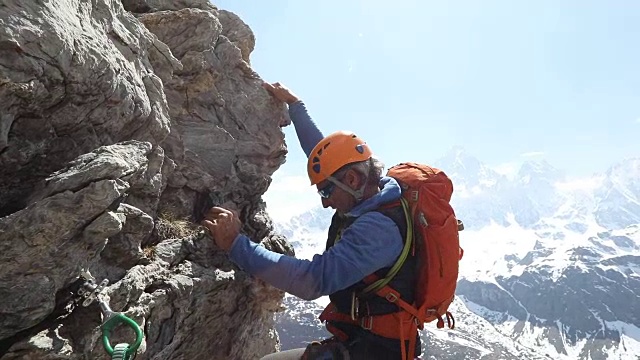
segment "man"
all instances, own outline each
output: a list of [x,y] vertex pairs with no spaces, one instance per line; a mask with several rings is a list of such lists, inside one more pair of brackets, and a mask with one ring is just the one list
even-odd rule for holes
[[[395,205],[401,197],[401,189],[396,180],[382,175],[384,165],[374,157],[368,145],[353,133],[341,131],[324,137],[308,114],[303,102],[284,86],[276,83],[263,85],[275,98],[288,104],[291,118],[301,145],[308,157],[308,174],[312,185],[316,185],[324,208],[330,207],[336,210],[330,226],[326,252],[314,256],[312,260],[303,260],[269,251],[239,233],[241,223],[236,213],[219,207],[211,208],[202,224],[210,231],[218,247],[228,252],[231,260],[244,270],[282,290],[306,300],[312,300],[328,294],[335,311],[342,316],[349,316],[356,321],[355,325],[337,321],[328,321],[327,327],[335,336],[321,344],[308,347],[304,358],[399,359],[403,356],[398,338],[376,335],[363,319],[375,320],[375,316],[399,312],[399,307],[376,295],[364,296],[361,292],[366,286],[362,279],[374,273],[382,279],[400,256],[407,231],[402,208]],[[410,256],[389,284],[400,293],[403,300],[412,303],[413,299],[415,260]],[[295,349],[267,356],[263,359],[300,359],[306,349]],[[420,354],[420,344],[418,340],[415,353]],[[322,356],[317,353],[334,354]]]

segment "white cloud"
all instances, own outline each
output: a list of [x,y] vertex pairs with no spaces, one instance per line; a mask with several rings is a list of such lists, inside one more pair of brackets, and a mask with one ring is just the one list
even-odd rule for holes
[[544,152],[540,151],[533,151],[529,152],[526,152],[520,155],[523,157],[538,157],[544,155]]
[[285,221],[294,216],[302,213],[320,204],[320,198],[316,191],[316,187],[310,185],[309,179],[305,176],[301,175],[288,175],[284,173],[276,172],[269,188],[263,197],[267,205],[267,211],[272,218],[277,221]]

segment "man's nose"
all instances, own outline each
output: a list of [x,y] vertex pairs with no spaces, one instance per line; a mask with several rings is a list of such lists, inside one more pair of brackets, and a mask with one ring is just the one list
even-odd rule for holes
[[330,205],[329,199],[323,197],[322,199],[321,197],[321,203],[322,201],[323,208],[327,208],[331,206]]

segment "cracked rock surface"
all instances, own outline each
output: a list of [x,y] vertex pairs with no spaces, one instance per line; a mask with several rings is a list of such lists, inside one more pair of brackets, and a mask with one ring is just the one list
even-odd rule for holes
[[[5,0],[0,8],[0,297],[0,359],[109,359],[102,346],[100,309],[96,301],[85,308],[77,298],[81,272],[88,269],[96,279],[110,281],[103,294],[114,312],[123,312],[141,325],[145,337],[135,359],[256,359],[279,348],[278,336],[273,327],[273,313],[281,310],[282,293],[237,269],[192,219],[200,198],[214,193],[240,212],[244,225],[242,231],[274,251],[292,254],[293,250],[282,236],[275,233],[261,197],[270,184],[272,175],[284,162],[287,151],[281,126],[290,123],[284,106],[273,100],[261,86],[262,80],[250,67],[249,57],[256,40],[251,30],[237,15],[217,8],[205,0],[79,0],[39,1]],[[111,343],[133,342],[131,330],[120,327],[113,331]]]

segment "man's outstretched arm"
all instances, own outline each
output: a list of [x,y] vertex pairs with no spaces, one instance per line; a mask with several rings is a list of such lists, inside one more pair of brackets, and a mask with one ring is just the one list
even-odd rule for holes
[[324,138],[324,136],[308,113],[304,103],[286,87],[277,82],[273,84],[264,83],[264,88],[277,99],[288,104],[290,117],[294,125],[298,139],[303,150],[308,157],[310,153],[318,142]]
[[312,300],[350,286],[370,274],[384,267],[392,266],[402,250],[403,240],[394,221],[378,212],[369,212],[361,216],[344,231],[340,241],[323,254],[314,256],[312,260],[299,259],[267,250],[247,237],[239,234],[241,224],[237,213],[223,208],[213,207],[206,215],[203,225],[209,230],[217,246],[223,250],[229,252],[230,259],[245,271],[282,290],[306,300]]

